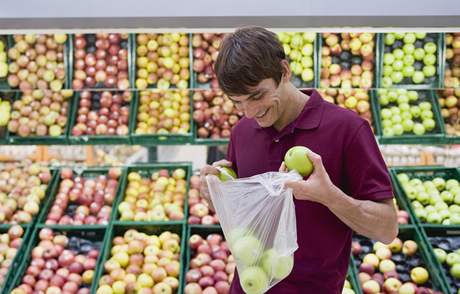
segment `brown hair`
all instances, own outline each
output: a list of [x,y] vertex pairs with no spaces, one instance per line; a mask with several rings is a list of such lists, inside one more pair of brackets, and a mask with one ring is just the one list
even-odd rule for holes
[[276,84],[280,83],[283,72],[281,61],[286,58],[283,47],[277,37],[276,34],[261,27],[246,27],[237,29],[234,33],[226,35],[221,45],[217,59],[215,63],[215,71],[220,87],[226,94],[233,95],[245,95],[251,93],[249,88],[257,86],[263,79],[271,78],[275,80]]

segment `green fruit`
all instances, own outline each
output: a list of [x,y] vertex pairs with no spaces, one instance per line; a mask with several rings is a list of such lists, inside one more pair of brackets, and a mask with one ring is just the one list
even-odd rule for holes
[[460,214],[460,206],[456,204],[454,204],[449,207],[449,212],[452,214]]
[[404,184],[409,182],[409,176],[405,173],[401,173],[397,175],[397,177],[400,183]]
[[392,113],[390,109],[385,108],[381,110],[381,115],[383,119],[390,119],[392,115]]
[[393,71],[393,67],[389,65],[384,65],[383,70],[383,75],[386,76],[390,76]]
[[393,54],[389,53],[385,53],[384,56],[384,64],[389,65],[393,64],[394,60],[395,62],[395,56],[394,58]]
[[425,205],[429,203],[430,199],[429,195],[425,192],[420,192],[417,197],[417,201],[418,201],[423,204]]
[[221,171],[219,174],[219,179],[223,182],[227,182],[225,181],[237,179],[237,175],[235,171],[232,169],[228,167],[221,167]]
[[425,126],[424,128],[423,124],[417,123],[415,123],[413,129],[414,134],[418,135],[422,135],[425,134]]
[[453,188],[458,187],[460,186],[459,182],[455,179],[448,179],[446,182],[446,186],[444,187],[448,190],[451,190]]
[[426,77],[431,77],[435,75],[436,73],[436,68],[432,65],[427,65],[429,66],[424,66],[423,68],[423,72]]
[[435,208],[438,212],[443,210],[447,210],[448,209],[448,205],[444,202],[440,201],[435,204]]
[[441,199],[447,203],[452,203],[454,199],[454,195],[448,191],[445,191],[441,192]]
[[460,223],[460,213],[452,213],[452,211],[450,217],[449,215],[450,224],[455,225],[459,225]]
[[412,77],[415,71],[414,67],[412,66],[405,66],[402,70],[403,76],[406,77]]
[[415,60],[413,56],[411,55],[405,55],[403,59],[403,61],[404,65],[408,66],[412,66],[414,64]]
[[301,176],[305,177],[311,174],[313,170],[313,165],[311,161],[308,157],[308,153],[309,149],[303,146],[294,146],[287,151],[284,158],[284,162],[288,170],[296,170]]
[[404,77],[402,73],[403,72],[398,71],[394,71],[393,73],[392,71],[391,77],[392,83],[396,84],[400,83],[403,79]]
[[419,84],[423,82],[425,78],[425,76],[423,72],[421,71],[415,71],[412,77],[412,81],[417,84]]
[[391,46],[395,42],[395,38],[393,34],[386,34],[385,37],[385,45]]
[[417,201],[414,201],[411,203],[414,209],[424,208],[423,207],[423,205],[421,203]]
[[[417,190],[414,188],[410,186],[408,186],[404,189],[407,196],[410,200],[412,200],[416,199],[416,198],[418,194]],[[418,200],[417,203],[419,203]]]
[[302,80],[306,82],[312,81],[314,78],[314,73],[312,68],[307,68],[302,71],[301,76]]
[[7,76],[8,72],[8,66],[6,62],[0,62],[0,78],[5,78]]
[[401,115],[401,117],[403,118],[403,122],[405,120],[412,120],[412,113],[411,115],[410,111],[404,111]]
[[458,263],[454,264],[450,269],[450,273],[454,278],[459,279],[460,279],[460,264]]
[[438,261],[442,264],[446,261],[447,254],[444,250],[439,248],[435,248],[434,251],[435,254]]
[[460,255],[456,253],[452,252],[450,253],[448,253],[446,257],[446,262],[449,266],[453,266],[455,264],[459,264],[460,262]]
[[424,49],[428,54],[432,54],[436,52],[437,47],[435,43],[431,42],[429,42],[424,45]]
[[392,84],[392,79],[389,77],[383,77],[382,80],[382,85],[384,88],[388,88],[392,86],[393,82]]
[[416,32],[418,33],[415,33],[416,38],[419,39],[424,39],[426,37],[426,33]]
[[442,220],[442,217],[436,212],[432,212],[434,213],[429,213],[427,217],[427,222],[434,224],[441,224]]
[[428,119],[423,120],[423,125],[427,131],[432,131],[435,127],[436,125],[434,120],[430,118]]
[[306,56],[310,56],[313,55],[314,50],[312,49],[314,49],[312,44],[310,43],[305,44],[302,48],[302,54]]
[[411,115],[416,118],[420,116],[421,112],[420,108],[417,106],[412,106],[410,110]]
[[410,101],[414,101],[418,100],[418,92],[416,91],[408,91],[407,94],[409,98]]
[[226,235],[226,238],[230,246],[233,246],[234,243],[245,236],[250,236],[250,234],[248,230],[244,228],[235,228],[230,232],[228,238]]
[[387,119],[383,119],[385,120],[382,120],[382,126],[385,128],[391,128],[393,126],[393,122],[392,124],[391,120]]
[[446,183],[444,179],[439,177],[437,177],[433,179],[432,182],[438,191],[440,191],[444,189],[445,185],[445,183]]
[[402,121],[402,117],[398,114],[396,114],[392,116],[391,121],[395,124],[401,123]]
[[269,279],[264,271],[260,267],[255,266],[249,267],[243,270],[241,274],[240,281],[242,287],[246,294],[261,294],[265,292],[269,285]]
[[247,266],[253,265],[257,263],[262,254],[263,247],[259,240],[253,236],[247,235],[239,239],[233,244],[233,248],[232,253],[237,260],[241,262]]
[[311,43],[313,43],[314,42],[316,37],[316,33],[312,32],[307,32],[303,33],[303,39],[308,42]]
[[383,131],[383,136],[387,137],[391,137],[395,135],[393,129],[391,128],[384,128]]
[[407,33],[404,37],[403,41],[407,44],[411,44],[415,42],[416,41],[416,37],[414,33]]
[[415,50],[415,46],[412,44],[406,44],[403,46],[403,50],[405,54],[409,55],[413,54]]
[[418,219],[419,218],[422,222],[426,222],[427,214],[426,210],[425,210],[422,208],[418,208],[417,210],[416,208],[414,212]]
[[261,265],[266,274],[271,278],[279,279],[283,279],[289,275],[292,270],[294,263],[293,256],[282,256],[273,249],[270,249],[265,252],[262,257],[261,261]]
[[394,135],[399,136],[403,134],[404,133],[404,129],[402,125],[398,123],[398,124],[393,125],[393,131]]
[[410,132],[412,131],[414,126],[414,122],[410,119],[405,119],[402,123],[403,128],[405,132]]
[[425,51],[421,48],[417,48],[417,50],[416,48],[413,54],[415,59],[415,60],[419,61],[423,60],[423,59],[425,55]]
[[403,50],[399,49],[394,49],[392,53],[395,58],[396,59],[400,60],[401,59],[404,57],[404,53]]
[[432,65],[436,64],[436,56],[433,54],[428,54],[424,56],[423,61],[425,65]]

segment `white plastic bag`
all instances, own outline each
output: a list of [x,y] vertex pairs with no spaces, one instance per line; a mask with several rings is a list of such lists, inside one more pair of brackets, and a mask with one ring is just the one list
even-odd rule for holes
[[274,285],[289,275],[293,266],[293,254],[298,249],[297,238],[295,208],[291,189],[285,189],[283,184],[287,181],[301,180],[301,176],[296,172],[283,173],[275,172],[270,172],[247,178],[239,179],[222,182],[215,176],[209,174],[206,178],[212,202],[215,208],[224,234],[228,243],[230,250],[235,258],[242,288],[248,294],[260,294],[265,292]]

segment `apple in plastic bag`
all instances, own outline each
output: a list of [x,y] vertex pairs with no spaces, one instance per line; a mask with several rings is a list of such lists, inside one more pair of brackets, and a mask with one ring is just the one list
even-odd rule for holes
[[294,146],[287,151],[284,158],[284,162],[288,170],[295,170],[304,177],[308,176],[312,173],[313,169],[313,165],[311,161],[308,157],[308,153],[309,149],[303,146]]
[[235,241],[234,245],[233,243],[232,253],[236,258],[247,266],[254,265],[258,260],[261,256],[263,248],[261,242],[255,237],[250,235],[246,235]]
[[247,229],[243,228],[234,228],[229,234],[228,238],[226,238],[231,247],[236,241],[243,237],[247,235],[249,235],[249,231]]
[[[223,182],[225,182],[229,180],[236,179],[237,177],[237,176],[236,172],[232,169],[228,167],[222,167],[220,168],[226,172],[222,172],[222,170],[219,174],[219,179]],[[231,177],[228,176],[230,175]]]
[[268,288],[269,284],[269,280],[265,272],[259,267],[253,266],[254,267],[249,267],[243,270],[242,274],[241,272],[240,282],[243,289],[247,294],[260,294],[264,292]]
[[272,277],[278,279],[283,279],[289,275],[293,268],[294,262],[293,256],[289,255],[285,256],[280,255],[275,249],[270,249],[264,252],[262,257],[261,262],[262,267],[269,277]]

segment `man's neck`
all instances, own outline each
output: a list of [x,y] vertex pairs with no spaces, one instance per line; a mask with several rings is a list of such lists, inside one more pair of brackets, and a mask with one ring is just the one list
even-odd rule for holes
[[284,103],[286,103],[286,107],[279,120],[275,122],[273,126],[277,131],[281,130],[298,117],[302,111],[306,103],[310,97],[302,92],[296,88],[292,86],[289,91],[285,100],[284,99]]

